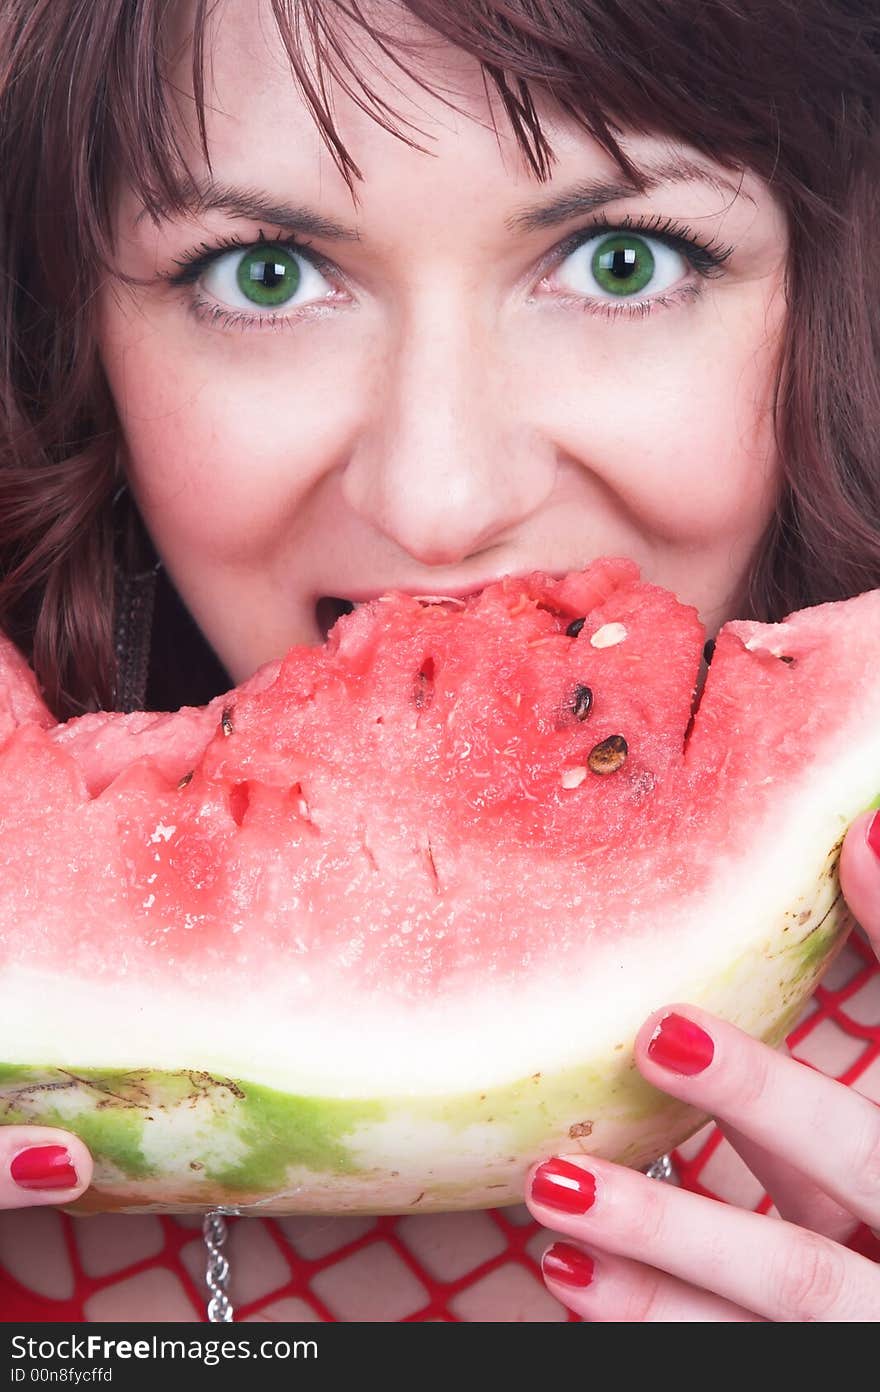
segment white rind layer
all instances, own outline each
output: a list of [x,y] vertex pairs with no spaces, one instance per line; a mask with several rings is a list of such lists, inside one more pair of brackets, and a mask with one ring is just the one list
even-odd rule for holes
[[[836,895],[834,880],[825,875],[819,901],[816,887],[848,824],[880,794],[880,709],[862,712],[835,738],[832,758],[813,764],[795,780],[784,770],[771,810],[750,828],[751,850],[739,838],[735,855],[726,864],[721,850],[711,887],[683,904],[658,898],[656,925],[622,927],[620,942],[585,943],[582,977],[570,958],[561,973],[546,965],[511,986],[474,979],[468,992],[411,1006],[388,1000],[345,1000],[329,980],[308,1007],[292,1007],[282,988],[248,998],[248,979],[241,979],[233,999],[207,989],[200,999],[164,984],[160,997],[144,996],[142,984],[130,977],[99,982],[13,968],[6,971],[0,1037],[0,1062],[75,1068],[199,1069],[309,1096],[360,1098],[437,1095],[507,1084],[538,1069],[551,1073],[610,1056],[629,1042],[649,1011],[664,1004],[689,1000],[713,1006],[747,1028],[755,1029],[773,1013],[767,993],[780,976],[772,957],[812,928],[793,928],[799,906],[815,908],[810,924],[819,923]],[[737,974],[735,991],[725,988],[736,962],[749,957],[750,971]],[[667,939],[662,916],[674,914]]]

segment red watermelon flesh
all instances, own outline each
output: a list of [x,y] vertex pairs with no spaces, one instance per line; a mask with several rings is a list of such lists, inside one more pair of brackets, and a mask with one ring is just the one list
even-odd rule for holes
[[639,577],[631,562],[609,560],[566,578],[506,579],[464,602],[387,595],[338,621],[323,649],[297,649],[209,707],[170,714],[92,715],[54,727],[17,655],[3,657],[0,738],[0,978],[9,1008],[0,1035],[9,1116],[78,1128],[100,1159],[86,1208],[259,1206],[262,1211],[367,1210],[462,1206],[518,1199],[527,1163],[572,1141],[641,1164],[700,1121],[646,1087],[631,1068],[631,1036],[649,1010],[670,1000],[695,999],[770,1039],[786,1028],[846,929],[834,871],[844,828],[880,791],[880,699],[871,689],[880,643],[880,592],[802,612],[779,625],[731,623],[721,632],[695,719],[691,720],[705,635],[695,611]]

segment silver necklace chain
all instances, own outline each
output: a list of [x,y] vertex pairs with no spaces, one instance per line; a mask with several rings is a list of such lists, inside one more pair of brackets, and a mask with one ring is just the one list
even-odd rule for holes
[[207,1252],[206,1283],[211,1296],[207,1306],[207,1317],[209,1322],[232,1322],[234,1318],[233,1308],[227,1292],[230,1270],[229,1262],[222,1250],[227,1240],[227,1223],[219,1210],[213,1210],[205,1214],[203,1221],[203,1237]]
[[670,1155],[662,1154],[645,1170],[646,1177],[665,1182],[675,1182],[676,1176]]
[[[211,1296],[207,1306],[207,1317],[209,1322],[234,1322],[234,1310],[228,1294],[230,1271],[229,1261],[222,1250],[226,1243],[228,1234],[226,1222],[221,1210],[212,1210],[205,1214],[203,1222],[203,1238],[207,1250],[206,1283]],[[675,1174],[670,1155],[664,1154],[657,1158],[645,1171],[647,1177],[664,1182],[674,1182]]]

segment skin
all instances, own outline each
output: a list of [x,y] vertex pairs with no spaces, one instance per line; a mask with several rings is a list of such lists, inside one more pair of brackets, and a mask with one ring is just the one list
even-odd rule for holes
[[[585,253],[562,260],[556,248],[586,220],[512,235],[507,220],[588,179],[617,177],[616,165],[590,140],[548,113],[547,127],[559,160],[550,186],[531,179],[497,109],[498,146],[477,65],[447,52],[441,64],[466,115],[457,115],[406,83],[407,99],[387,93],[427,134],[428,155],[409,149],[340,95],[339,127],[364,176],[356,207],[289,78],[268,24],[257,30],[248,4],[228,6],[213,47],[215,91],[207,122],[215,179],[310,207],[357,233],[358,241],[310,240],[337,269],[315,277],[311,301],[273,326],[223,327],[191,312],[192,296],[164,279],[192,246],[232,233],[246,241],[279,233],[271,223],[214,212],[154,227],[131,195],[122,199],[118,226],[120,269],[152,283],[135,295],[108,288],[103,305],[102,354],[125,431],[130,482],[167,571],[236,682],[294,642],[318,642],[313,605],[320,594],[365,598],[392,587],[425,594],[474,589],[495,576],[541,567],[561,574],[600,554],[625,554],[697,606],[712,631],[729,614],[732,596],[772,510],[775,487],[769,406],[772,372],[785,310],[782,286],[786,233],[781,211],[751,175],[736,193],[689,183],[617,203],[605,215],[669,218],[736,250],[724,279],[703,280],[669,252],[676,287],[700,288],[701,298],[640,317],[607,318],[609,302],[583,292],[591,285]],[[668,143],[642,137],[626,142],[636,159],[668,156]],[[188,129],[193,169],[205,172],[192,129]],[[186,54],[177,81],[187,82]]]
[[[531,177],[472,60],[435,44],[429,63],[456,95],[454,112],[376,59],[392,105],[417,123],[430,154],[408,149],[338,93],[339,131],[364,175],[354,201],[293,85],[269,20],[254,26],[252,3],[221,5],[211,47],[214,88],[206,115],[215,181],[312,209],[352,231],[350,239],[308,238],[328,266],[307,272],[301,302],[270,324],[235,289],[235,260],[214,264],[197,286],[170,282],[187,250],[233,235],[246,245],[282,233],[271,220],[206,209],[153,224],[126,189],[120,194],[117,231],[120,269],[140,284],[108,281],[102,296],[100,350],[123,427],[125,469],[155,545],[174,583],[235,682],[294,644],[321,641],[315,601],[326,595],[362,600],[392,587],[423,594],[465,593],[498,576],[538,568],[562,574],[601,554],[629,554],[653,580],[697,607],[711,634],[735,612],[736,594],[774,507],[777,478],[770,411],[774,369],[785,326],[786,220],[767,186],[748,171],[742,178],[661,137],[624,133],[624,147],[639,164],[683,156],[699,162],[708,182],[670,181],[605,207],[607,219],[667,219],[733,251],[716,278],[702,278],[678,253],[648,240],[667,279],[630,298],[650,305],[630,315],[590,277],[591,251],[560,251],[563,240],[591,223],[583,213],[553,227],[511,230],[512,219],[587,180],[617,179],[619,170],[597,144],[550,109],[542,113],[557,160],[549,184]],[[699,1077],[672,1075],[647,1057],[647,1044],[666,1007],[644,1025],[636,1062],[651,1083],[714,1114],[789,1223],[773,1222],[590,1159],[599,1197],[588,1214],[567,1217],[527,1196],[534,1216],[595,1259],[593,1282],[576,1290],[546,1274],[552,1294],[590,1320],[864,1319],[880,1313],[880,1278],[868,1262],[838,1245],[861,1219],[880,1227],[880,1209],[869,1193],[869,1156],[880,1150],[878,1113],[863,1098],[683,1004],[676,1011],[699,1021],[715,1042],[714,1062]],[[843,892],[871,940],[880,944],[880,863],[866,843],[864,818],[847,836],[842,863]],[[66,1138],[83,1182],[65,1192],[22,1192],[8,1177],[8,1162],[25,1141],[18,1128],[6,1128],[0,1157],[0,1206],[64,1202],[86,1188],[90,1162],[78,1140]],[[195,174],[206,174],[185,99],[180,118]],[[183,12],[178,87],[190,87]]]

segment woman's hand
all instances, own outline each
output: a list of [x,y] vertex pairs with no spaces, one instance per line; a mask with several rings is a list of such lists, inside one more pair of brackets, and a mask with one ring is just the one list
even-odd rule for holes
[[42,1205],[56,1205],[70,1203],[88,1187],[92,1174],[92,1158],[87,1148],[76,1136],[61,1130],[40,1126],[9,1125],[0,1127],[0,1210]]
[[[583,1154],[541,1165],[532,1174],[526,1202],[539,1222],[574,1241],[554,1243],[544,1255],[543,1272],[549,1291],[578,1314],[595,1322],[868,1321],[880,1319],[880,1265],[842,1245],[861,1222],[880,1232],[880,1106],[692,1006],[665,1006],[646,1021],[636,1040],[636,1064],[649,1083],[715,1117],[722,1132],[772,1197],[783,1221],[740,1209],[648,1178],[640,1173]],[[858,819],[846,837],[841,860],[841,885],[850,908],[880,953],[880,813],[868,840],[871,815]]]

